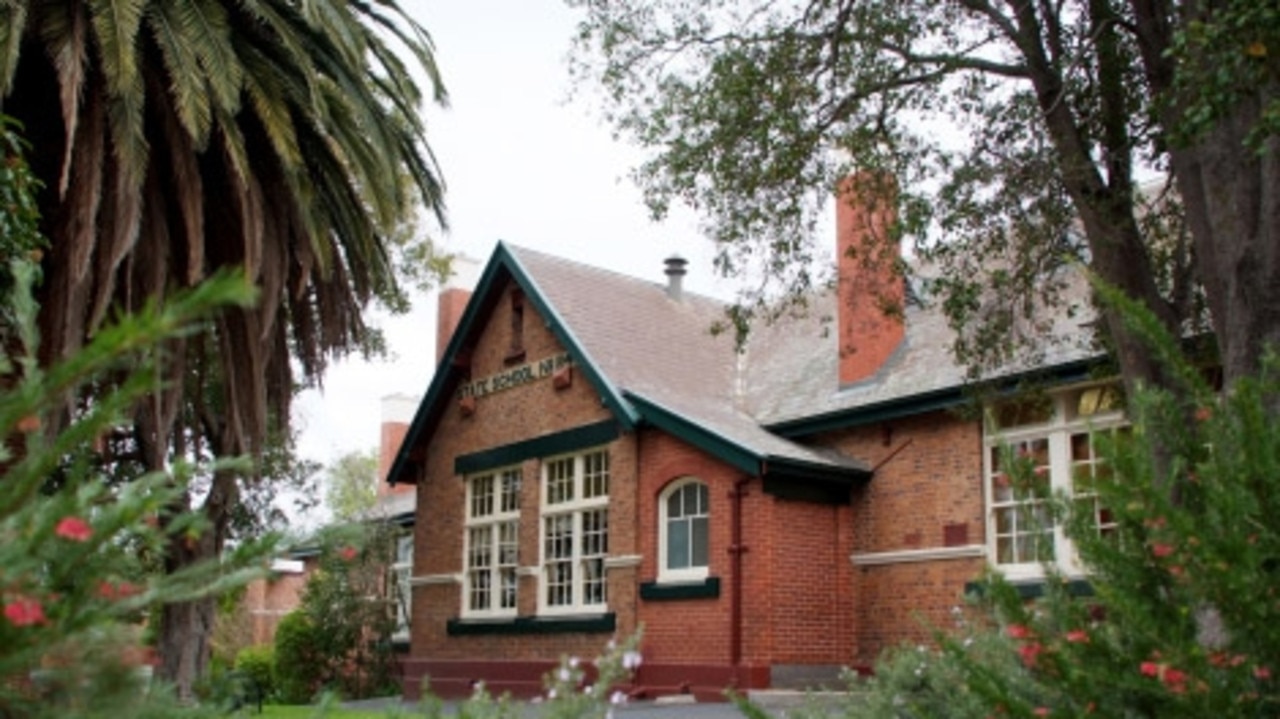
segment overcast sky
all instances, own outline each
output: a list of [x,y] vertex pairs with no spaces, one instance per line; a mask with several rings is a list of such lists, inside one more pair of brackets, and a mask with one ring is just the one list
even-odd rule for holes
[[[586,99],[567,102],[569,87],[565,58],[574,29],[574,13],[559,0],[402,0],[403,6],[431,32],[452,105],[447,111],[429,110],[429,141],[441,164],[446,184],[450,231],[437,239],[445,249],[486,261],[498,240],[551,252],[577,261],[664,282],[662,259],[676,252],[692,262],[684,286],[691,291],[730,297],[730,284],[715,279],[710,271],[711,244],[699,236],[688,219],[657,225],[649,221],[638,191],[625,176],[640,155],[615,141],[592,113],[596,108]],[[346,361],[330,367],[323,392],[307,391],[295,405],[295,421],[303,430],[299,449],[304,456],[326,463],[348,451],[372,448],[378,443],[381,397],[397,392],[421,397],[433,373],[436,299],[433,294],[416,298],[414,311],[408,316],[374,319],[386,330],[392,357],[378,362]]]

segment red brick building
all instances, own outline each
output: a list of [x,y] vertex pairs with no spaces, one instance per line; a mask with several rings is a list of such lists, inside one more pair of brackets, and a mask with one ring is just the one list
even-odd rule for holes
[[[417,697],[425,677],[437,694],[457,695],[482,679],[491,690],[534,694],[541,676],[563,655],[596,656],[608,639],[643,629],[643,663],[632,688],[650,695],[679,692],[719,696],[722,689],[791,686],[833,677],[841,667],[867,667],[888,644],[928,639],[925,622],[942,623],[987,561],[1033,583],[1045,557],[1056,556],[1070,568],[1071,551],[1058,529],[1033,524],[1039,501],[1013,498],[999,470],[995,445],[1006,440],[1043,462],[1044,487],[1062,488],[1092,459],[1086,424],[1116,422],[1103,391],[1085,385],[1085,354],[1069,347],[1047,349],[1044,361],[1062,390],[1028,412],[996,411],[994,427],[956,409],[973,405],[962,374],[948,354],[952,336],[938,312],[907,301],[903,315],[885,316],[883,300],[903,288],[843,259],[838,291],[815,299],[807,315],[754,329],[744,350],[736,353],[731,336],[708,332],[723,315],[723,304],[682,291],[683,260],[668,260],[666,283],[645,281],[502,243],[489,261],[470,296],[451,289],[441,301],[444,344],[437,371],[389,471],[389,482],[417,486],[410,651],[405,664],[406,695]],[[840,253],[863,240],[870,218],[843,207],[837,222]],[[1082,335],[1071,319],[1062,318],[1062,336]]]

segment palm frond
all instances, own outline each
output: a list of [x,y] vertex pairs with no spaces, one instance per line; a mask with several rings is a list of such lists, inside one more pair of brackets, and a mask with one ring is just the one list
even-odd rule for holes
[[0,98],[7,96],[12,88],[13,79],[19,63],[22,40],[26,27],[28,16],[28,9],[25,3],[0,4]]
[[185,2],[163,2],[149,5],[146,20],[164,61],[169,93],[173,96],[173,102],[165,103],[173,108],[197,148],[202,149],[207,145],[213,118],[211,106],[212,96],[208,77],[197,56],[196,50],[198,39],[191,37],[191,27],[183,24],[190,19],[179,11],[190,4]]

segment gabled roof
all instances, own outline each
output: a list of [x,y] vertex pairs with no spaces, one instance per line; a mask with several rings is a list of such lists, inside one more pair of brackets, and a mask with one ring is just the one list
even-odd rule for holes
[[[484,270],[387,477],[390,482],[413,482],[408,467],[413,446],[432,431],[457,390],[467,350],[474,344],[508,280],[518,285],[625,431],[647,424],[671,433],[749,474],[816,482],[851,482],[871,477],[866,463],[796,441],[819,432],[959,405],[967,400],[965,369],[954,362],[950,349],[955,336],[939,310],[912,305],[907,310],[905,339],[875,375],[851,386],[838,384],[839,344],[831,318],[837,310],[834,294],[816,295],[805,314],[753,329],[744,352],[736,352],[729,334],[712,335],[712,324],[724,317],[725,303],[686,291],[673,300],[663,282],[648,281],[501,242]],[[1054,313],[1048,336],[1062,338],[1001,372],[1005,381],[1049,369],[1058,379],[1083,379],[1094,357],[1084,341],[1089,311]],[[1072,296],[1085,297],[1083,284]]]
[[647,281],[500,242],[481,276],[387,477],[390,482],[414,482],[409,467],[414,446],[432,432],[456,391],[462,374],[460,361],[481,332],[507,280],[516,283],[625,431],[645,424],[658,427],[751,474],[847,482],[869,478],[868,466],[856,460],[819,451],[765,430],[743,407],[737,386],[741,356],[734,351],[731,337],[710,333],[714,321],[723,316],[724,304],[686,291],[679,300],[669,297],[664,283]]

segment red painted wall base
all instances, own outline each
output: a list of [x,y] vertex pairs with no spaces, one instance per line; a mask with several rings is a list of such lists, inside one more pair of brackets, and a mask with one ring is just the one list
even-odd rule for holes
[[[516,698],[526,699],[543,694],[545,675],[556,667],[556,663],[533,661],[460,661],[434,660],[410,657],[402,660],[403,693],[407,701],[419,701],[425,690],[442,699],[465,698],[473,693],[477,684],[482,683],[490,695],[497,696],[507,693]],[[769,688],[771,672],[769,666],[739,666],[704,664],[645,664],[635,672],[630,682],[615,688],[638,700],[678,694],[691,694],[700,702],[727,700],[726,690],[742,691]],[[594,667],[587,667],[588,682],[595,677]]]

